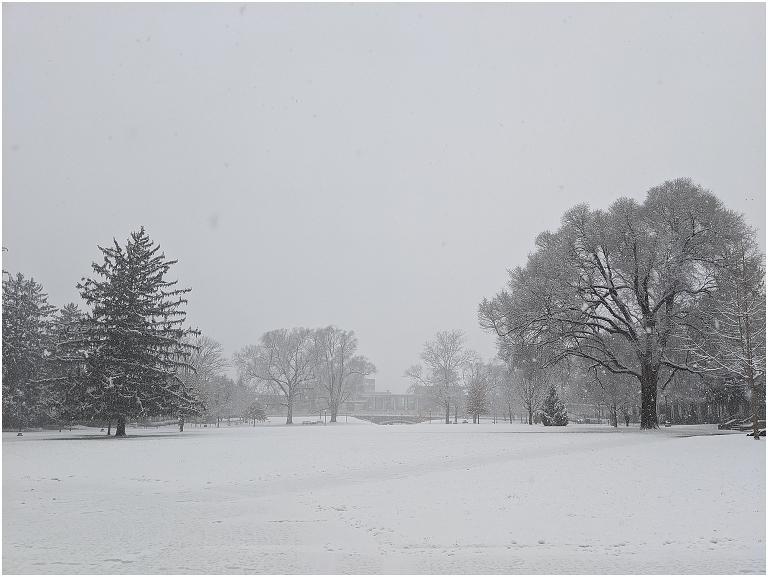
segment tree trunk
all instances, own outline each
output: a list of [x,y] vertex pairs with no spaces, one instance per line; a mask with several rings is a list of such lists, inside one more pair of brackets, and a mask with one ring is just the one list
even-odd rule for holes
[[107,436],[110,436],[111,434],[111,418],[108,422],[108,425]]
[[292,398],[289,398],[288,401],[287,413],[287,417],[286,424],[289,425],[293,424],[292,417]]
[[180,415],[178,420],[179,432],[183,432],[184,428],[185,421],[183,415]]
[[748,369],[748,382],[751,394],[751,404],[753,423],[753,436],[754,440],[760,440],[758,421],[758,405],[757,392],[755,380],[750,366]]
[[642,368],[640,384],[641,384],[641,429],[658,429],[657,401],[657,392],[658,370],[653,370],[649,362],[642,362]]
[[126,436],[126,432],[125,430],[126,424],[124,415],[119,415],[117,418],[116,430],[115,435],[117,437],[122,436]]
[[446,404],[446,409],[445,424],[450,424],[450,405],[448,404]]
[[337,422],[337,409],[331,408],[331,417],[330,422],[333,423]]
[[751,404],[753,423],[753,436],[754,440],[759,440],[758,411],[758,398],[756,385],[754,375],[750,326],[749,320],[749,316],[745,315],[746,350],[747,352],[747,380],[750,390]]
[[531,425],[533,424],[533,416],[532,407],[528,407],[528,424]]

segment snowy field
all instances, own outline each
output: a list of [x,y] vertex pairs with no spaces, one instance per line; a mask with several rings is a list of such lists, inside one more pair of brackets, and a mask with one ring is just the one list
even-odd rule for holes
[[3,573],[128,573],[132,574],[195,573],[353,573],[358,574],[491,573],[614,573],[693,574],[766,573],[765,441],[756,442],[741,434],[718,435],[715,426],[676,427],[650,432],[596,425],[569,425],[566,429],[514,424],[378,426],[351,420],[332,426],[273,425],[206,428],[187,427],[182,435],[170,427],[149,430],[128,428],[129,438],[116,439],[90,429],[3,435]]

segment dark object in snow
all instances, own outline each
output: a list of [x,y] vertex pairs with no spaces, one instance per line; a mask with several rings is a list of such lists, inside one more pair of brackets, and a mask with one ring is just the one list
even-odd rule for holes
[[[759,431],[758,430],[757,438],[765,437],[766,433],[766,431],[767,430],[763,429]],[[754,435],[754,431],[750,431],[750,432],[745,435],[752,438]]]

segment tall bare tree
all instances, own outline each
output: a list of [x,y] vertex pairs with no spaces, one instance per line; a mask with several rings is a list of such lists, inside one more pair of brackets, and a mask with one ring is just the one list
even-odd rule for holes
[[292,424],[294,402],[303,393],[314,386],[317,373],[317,349],[315,341],[315,331],[307,328],[295,328],[274,330],[263,334],[258,345],[250,345],[235,353],[234,361],[240,375],[245,382],[254,384],[258,390],[281,399],[280,403],[287,408],[287,417],[286,424]]
[[691,318],[688,337],[684,342],[685,349],[691,356],[701,372],[718,372],[745,382],[748,386],[753,422],[753,437],[759,439],[758,428],[760,396],[757,385],[758,381],[765,378],[766,356],[766,304],[764,256],[754,240],[741,238],[728,247],[729,252],[723,266],[716,274],[717,291],[702,297],[700,306]]
[[529,344],[520,343],[506,359],[510,365],[510,376],[514,385],[514,391],[518,401],[527,414],[528,425],[533,425],[534,415],[539,409],[550,387],[552,369],[548,358],[544,357],[544,350]]
[[488,414],[492,414],[495,422],[498,416],[506,414],[504,403],[504,388],[507,375],[506,372],[507,368],[505,364],[493,359],[486,363],[487,373],[486,397]]
[[502,370],[498,388],[494,390],[494,399],[498,404],[504,415],[508,417],[510,423],[512,423],[514,418],[514,414],[520,404],[517,392],[517,379],[514,378],[514,374],[509,366],[505,366]]
[[500,390],[503,383],[505,366],[493,361],[484,362],[479,359],[468,363],[463,374],[463,379],[465,383],[467,400],[467,412],[473,416],[473,423],[479,423],[481,414],[488,414],[498,403]]
[[[192,351],[188,361],[190,367],[181,373],[181,377],[187,386],[204,404],[206,413],[214,414],[210,412],[221,405],[219,401],[225,393],[219,389],[232,387],[225,377],[225,373],[230,364],[229,360],[225,357],[221,343],[210,337],[201,334],[187,335],[185,340],[189,345]],[[183,431],[185,415],[179,414],[179,429]]]
[[452,406],[456,407],[463,395],[462,371],[470,362],[479,360],[477,353],[464,347],[466,338],[462,330],[439,331],[435,336],[435,340],[425,343],[420,357],[424,365],[413,365],[405,372],[405,376],[410,379],[414,388],[423,387],[428,393],[436,404],[445,410],[446,424],[450,423],[450,410]]
[[238,406],[238,401],[244,401],[240,398],[241,387],[233,380],[224,374],[218,374],[213,376],[205,383],[206,391],[206,415],[210,418],[214,419],[218,428],[223,419],[242,414],[247,408],[247,402],[241,402],[241,406]]
[[318,397],[325,402],[331,413],[331,422],[337,422],[337,417],[341,404],[345,402],[362,382],[365,377],[376,372],[376,368],[365,356],[355,355],[358,346],[358,342],[353,331],[344,331],[332,325],[318,330],[315,334],[317,353],[317,369],[316,373],[319,385]]
[[610,417],[610,424],[614,427],[618,426],[619,413],[628,415],[630,402],[636,394],[636,385],[631,378],[625,375],[614,375],[600,367],[592,366],[585,381],[588,387],[588,396],[596,405],[607,407]]

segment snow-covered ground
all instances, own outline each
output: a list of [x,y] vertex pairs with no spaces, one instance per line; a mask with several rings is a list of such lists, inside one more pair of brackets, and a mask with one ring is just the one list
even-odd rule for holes
[[129,439],[108,438],[96,430],[3,434],[3,573],[357,573],[498,573],[689,573],[696,574],[761,573],[766,572],[765,445],[740,434],[714,435],[716,427],[674,427],[651,432],[605,426],[571,425],[564,429],[514,424],[451,425],[437,424],[379,426],[350,420],[333,426],[187,427],[182,435],[172,429],[128,429]]

